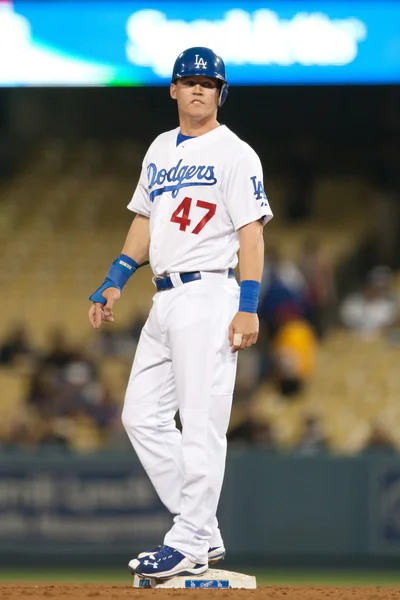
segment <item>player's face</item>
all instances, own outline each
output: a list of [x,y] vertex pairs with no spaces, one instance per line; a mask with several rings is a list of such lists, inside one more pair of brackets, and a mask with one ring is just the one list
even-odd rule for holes
[[220,91],[220,83],[216,79],[200,76],[194,76],[192,77],[185,77],[172,84],[170,92],[172,98],[177,100],[179,112],[191,118],[198,120],[204,119],[215,113],[218,107],[218,102]]

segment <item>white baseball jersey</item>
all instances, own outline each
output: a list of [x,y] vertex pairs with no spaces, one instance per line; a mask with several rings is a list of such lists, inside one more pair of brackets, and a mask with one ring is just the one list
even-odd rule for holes
[[155,276],[178,272],[225,270],[236,266],[239,243],[237,230],[248,223],[261,219],[265,225],[273,216],[263,187],[263,176],[261,162],[252,148],[226,127],[222,125],[206,134],[186,140],[177,146],[178,128],[159,135],[151,145],[144,159],[140,178],[128,209],[150,218],[150,263]]
[[[161,500],[174,516],[174,524],[164,537],[164,544],[176,549],[195,564],[207,564],[210,547],[224,547],[216,514],[225,469],[226,443],[238,353],[232,353],[228,337],[229,327],[239,307],[239,287],[236,279],[228,277],[228,268],[237,266],[238,230],[246,224],[261,219],[266,223],[272,216],[263,188],[261,163],[256,153],[225,126],[221,126],[206,134],[177,143],[178,129],[160,135],[149,148],[144,160],[140,180],[129,206],[131,210],[150,218],[150,261],[155,275],[202,271],[201,278],[184,284],[179,278],[173,278],[177,286],[154,295],[152,308],[139,340],[126,395],[122,418],[126,430],[138,456]],[[178,409],[183,426],[182,434],[176,427],[174,418]]]

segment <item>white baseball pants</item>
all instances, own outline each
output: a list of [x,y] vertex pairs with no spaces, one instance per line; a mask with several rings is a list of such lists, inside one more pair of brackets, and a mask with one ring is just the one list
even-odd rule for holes
[[[175,548],[197,563],[207,563],[208,548],[222,544],[216,513],[224,476],[226,453],[226,434],[229,423],[236,370],[237,354],[231,352],[228,337],[229,324],[238,309],[239,287],[235,279],[229,279],[226,272],[202,273],[202,279],[184,284],[176,277],[172,280],[179,285],[173,289],[156,293],[153,299],[153,305],[139,341],[126,394],[122,420],[131,442],[162,502],[175,517],[173,526],[164,538],[164,544]],[[174,417],[178,409],[182,425],[182,435],[176,427]]]

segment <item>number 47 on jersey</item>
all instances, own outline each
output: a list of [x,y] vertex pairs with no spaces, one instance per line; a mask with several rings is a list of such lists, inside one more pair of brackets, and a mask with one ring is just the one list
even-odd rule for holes
[[[170,221],[174,223],[178,223],[180,231],[185,231],[191,224],[191,220],[189,217],[192,204],[192,198],[188,197],[185,197],[174,212],[171,217]],[[206,212],[202,219],[195,226],[191,233],[198,234],[216,213],[216,204],[200,200],[196,200],[196,206],[205,210]]]

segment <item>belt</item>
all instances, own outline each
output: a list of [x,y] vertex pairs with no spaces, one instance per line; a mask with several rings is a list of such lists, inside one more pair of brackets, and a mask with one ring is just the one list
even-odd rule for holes
[[[159,291],[163,291],[171,289],[178,286],[175,286],[170,276],[169,275],[162,277],[155,277],[153,280],[158,292]],[[182,273],[177,274],[182,284],[188,283],[202,278],[201,271]],[[234,271],[231,267],[228,271],[228,278],[234,278],[235,276]]]

